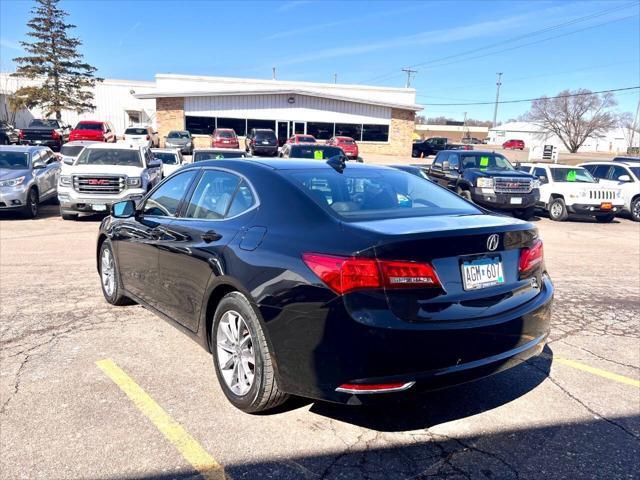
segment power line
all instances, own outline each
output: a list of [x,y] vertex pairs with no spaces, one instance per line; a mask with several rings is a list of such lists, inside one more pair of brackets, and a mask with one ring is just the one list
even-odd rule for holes
[[421,105],[432,106],[467,106],[482,105],[503,104],[518,103],[529,102],[537,100],[563,98],[591,95],[595,94],[616,92],[640,89],[640,86],[633,86],[635,87],[630,87],[597,91],[591,92],[587,92],[564,95],[560,95],[551,97],[541,97],[515,100],[497,101],[491,101],[468,103],[424,103]]
[[412,76],[413,75],[417,73],[417,70],[412,69],[408,68],[404,68],[401,70],[407,74],[406,87],[406,88],[410,88],[411,84],[411,80]]
[[[636,1],[623,5],[599,11],[585,16],[580,17],[548,27],[517,36],[498,42],[451,55],[429,60],[412,65],[412,69],[419,66],[441,62],[458,57],[465,56],[502,45],[507,43],[532,37],[578,23],[603,16],[616,11],[638,5],[640,2]],[[382,74],[364,82],[365,83],[375,83],[377,80],[382,81],[399,75],[395,71],[392,73]],[[537,42],[545,41],[558,37],[550,37]],[[523,44],[514,48],[520,48],[529,44]],[[606,23],[588,27],[589,28],[606,24]],[[497,51],[490,54],[502,53]],[[456,62],[449,62],[445,64],[458,63]],[[615,21],[621,20],[617,18]],[[568,34],[566,32],[563,36]],[[464,59],[459,61],[466,61]]]

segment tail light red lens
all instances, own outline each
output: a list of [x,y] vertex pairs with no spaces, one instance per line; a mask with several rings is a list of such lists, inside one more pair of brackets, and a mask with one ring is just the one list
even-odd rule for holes
[[394,392],[403,391],[413,386],[416,383],[414,381],[410,382],[387,383],[383,384],[343,384],[336,388],[336,391],[346,393],[360,394]]
[[150,140],[150,135],[147,135],[146,138],[146,140]]
[[53,130],[51,134],[51,137],[54,139],[58,139],[60,138],[60,134],[57,131]]
[[521,250],[519,262],[519,272],[522,273],[528,272],[540,264],[543,260],[543,244],[540,239],[536,239],[530,247],[524,248]]
[[25,136],[23,131],[21,130],[19,130],[18,133],[18,135],[20,139],[24,139],[24,135]]
[[302,256],[305,263],[327,286],[340,295],[356,290],[383,288],[389,289],[408,288],[439,287],[440,283],[434,270],[430,264],[398,261],[392,261],[335,256],[311,253],[307,253]]

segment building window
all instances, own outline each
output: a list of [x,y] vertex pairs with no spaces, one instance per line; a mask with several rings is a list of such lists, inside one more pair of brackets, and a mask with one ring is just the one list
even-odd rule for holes
[[389,125],[371,125],[364,124],[362,132],[362,141],[387,142],[389,134]]
[[271,129],[275,131],[275,120],[247,119],[247,130],[249,131],[254,128],[263,129]]
[[215,129],[215,117],[186,116],[185,122],[186,124],[186,129],[192,134],[197,134],[210,135]]
[[345,136],[350,137],[357,141],[361,141],[362,125],[358,124],[335,123],[335,136]]
[[334,123],[314,122],[307,122],[307,134],[312,135],[317,139],[323,140],[327,140],[333,137]]
[[217,117],[217,128],[230,128],[234,130],[237,136],[246,136],[246,119],[229,118]]

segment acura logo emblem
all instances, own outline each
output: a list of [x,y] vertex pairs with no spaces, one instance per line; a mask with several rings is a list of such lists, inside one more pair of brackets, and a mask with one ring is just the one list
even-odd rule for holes
[[487,248],[489,251],[493,251],[497,249],[499,242],[499,235],[497,234],[493,234],[488,237],[487,242]]

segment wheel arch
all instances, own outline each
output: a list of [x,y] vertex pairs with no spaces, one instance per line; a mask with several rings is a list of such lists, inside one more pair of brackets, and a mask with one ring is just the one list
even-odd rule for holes
[[98,238],[97,242],[96,257],[96,268],[99,272],[100,265],[99,267],[100,257],[100,252],[102,245],[107,238],[108,238],[106,234],[102,233],[101,233]]

